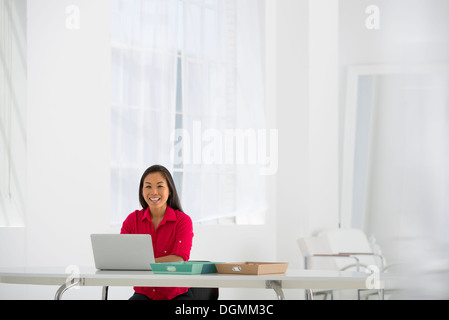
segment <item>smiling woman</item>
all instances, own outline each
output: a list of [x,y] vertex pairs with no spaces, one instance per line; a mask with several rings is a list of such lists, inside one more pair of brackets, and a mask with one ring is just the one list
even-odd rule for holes
[[[152,238],[154,254],[155,259],[157,263],[168,262],[187,261],[189,260],[193,236],[193,226],[191,218],[183,212],[172,176],[168,170],[164,167],[159,165],[155,165],[148,168],[143,174],[140,181],[139,190],[139,200],[143,210],[137,210],[130,214],[123,223],[121,231],[122,234],[150,234]],[[188,298],[190,295],[188,288],[159,288],[135,287],[136,296],[131,299],[143,298],[146,299],[158,300],[175,299],[179,297],[183,299]]]

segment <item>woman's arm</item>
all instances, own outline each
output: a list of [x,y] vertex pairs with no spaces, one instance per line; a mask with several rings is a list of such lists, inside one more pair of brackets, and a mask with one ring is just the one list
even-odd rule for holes
[[156,258],[155,261],[157,263],[174,262],[181,262],[185,260],[181,257],[176,255],[169,255],[164,257]]
[[134,234],[135,232],[136,220],[137,210],[129,215],[128,216],[124,221],[120,232],[122,234]]
[[176,235],[175,244],[171,254],[179,258],[177,261],[188,261],[190,257],[191,247],[192,249],[193,231],[193,224],[191,219],[187,214],[182,213],[182,217],[177,225],[176,231]]

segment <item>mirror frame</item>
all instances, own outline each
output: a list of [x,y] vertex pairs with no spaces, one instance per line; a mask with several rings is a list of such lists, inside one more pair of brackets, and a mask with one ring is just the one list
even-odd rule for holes
[[[346,93],[344,106],[343,143],[342,166],[340,203],[339,218],[339,224],[341,228],[353,228],[352,221],[354,214],[354,184],[356,159],[356,151],[357,113],[359,97],[360,81],[361,76],[399,75],[438,74],[444,74],[449,75],[449,65],[442,64],[402,65],[384,64],[379,65],[356,65],[348,66],[347,71]],[[372,116],[369,128],[369,138],[370,144],[367,149],[371,150],[371,140],[372,120]],[[369,113],[374,114],[376,110],[372,99],[371,101]],[[366,217],[366,209],[364,204],[363,212],[359,214],[363,217]],[[366,200],[367,190],[367,185],[362,192]],[[367,159],[369,166],[369,155]]]

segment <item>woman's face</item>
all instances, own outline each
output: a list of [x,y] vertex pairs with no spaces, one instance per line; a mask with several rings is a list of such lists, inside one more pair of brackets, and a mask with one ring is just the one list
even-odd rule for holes
[[150,211],[154,209],[164,209],[167,204],[167,201],[170,193],[168,185],[166,180],[164,176],[159,172],[155,172],[147,175],[144,180],[142,191],[142,195],[149,206],[150,207]]

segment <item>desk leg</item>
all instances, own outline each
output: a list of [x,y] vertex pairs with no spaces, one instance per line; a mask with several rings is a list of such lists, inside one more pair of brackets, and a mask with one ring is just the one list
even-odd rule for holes
[[102,293],[102,300],[108,300],[108,286],[103,286]]
[[384,300],[384,289],[379,289],[378,293],[380,300]]
[[80,286],[84,285],[84,279],[80,278],[73,278],[69,280],[71,281],[66,281],[57,291],[55,295],[55,300],[61,300],[63,293],[73,287],[78,285]]
[[275,291],[278,300],[285,300],[284,294],[283,294],[281,281],[268,280],[267,282],[266,280],[266,288],[268,289],[272,289]]

